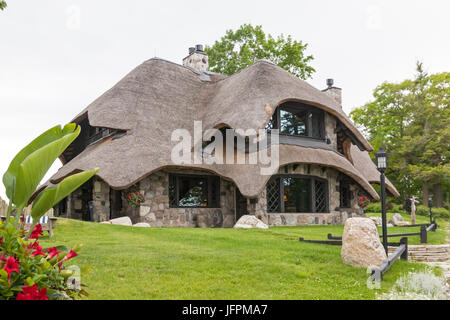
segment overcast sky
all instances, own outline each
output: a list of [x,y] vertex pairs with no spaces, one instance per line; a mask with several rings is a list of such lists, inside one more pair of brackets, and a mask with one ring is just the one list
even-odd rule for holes
[[[212,44],[222,36],[227,29],[236,29],[242,24],[262,25],[265,32],[275,36],[282,33],[309,44],[307,52],[315,57],[312,64],[316,71],[309,83],[320,89],[324,88],[326,78],[335,78],[335,85],[343,88],[343,105],[346,112],[371,100],[373,89],[384,81],[397,82],[414,75],[415,60],[424,61],[426,70],[431,73],[450,71],[450,0],[397,1],[320,1],[316,0],[276,1],[170,1],[66,0],[41,1],[7,0],[8,6],[0,15],[0,176],[4,173],[15,154],[40,133],[57,124],[64,124],[143,61],[156,56],[178,63],[187,55],[188,47],[198,44]],[[1,183],[0,196],[4,199],[4,187]],[[51,168],[52,174],[58,168],[59,164]]]

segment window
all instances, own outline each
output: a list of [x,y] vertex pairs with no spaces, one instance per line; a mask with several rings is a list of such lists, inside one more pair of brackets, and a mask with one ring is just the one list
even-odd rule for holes
[[324,139],[325,135],[324,130],[324,114],[323,110],[298,103],[286,103],[277,108],[277,109],[266,127],[266,129],[269,133],[271,129],[279,129],[279,133],[284,135],[309,137],[310,138]]
[[89,133],[88,144],[91,144],[107,136],[108,136],[115,132],[114,131],[113,129],[98,127],[90,127],[89,129]]
[[170,207],[211,207],[215,208],[220,207],[220,181],[219,177],[213,176],[189,175],[183,175],[169,174],[169,199]]
[[343,208],[350,208],[351,206],[351,196],[350,185],[348,181],[342,180],[341,180],[339,185],[340,199],[340,207]]
[[266,194],[267,200],[267,208],[268,212],[288,213],[300,213],[304,212],[321,213],[328,212],[328,184],[326,180],[320,178],[314,177],[295,175],[278,175],[272,177],[267,186]]

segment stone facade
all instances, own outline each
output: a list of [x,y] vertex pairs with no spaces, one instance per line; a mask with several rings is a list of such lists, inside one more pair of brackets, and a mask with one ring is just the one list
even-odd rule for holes
[[325,113],[325,138],[330,140],[330,143],[332,147],[336,150],[337,150],[337,135],[335,131],[337,120],[334,116],[328,113]]
[[266,190],[265,188],[255,200],[250,200],[248,206],[249,212],[270,226],[284,226],[307,225],[339,225],[344,224],[347,219],[353,217],[364,216],[359,208],[357,199],[358,199],[359,188],[356,184],[350,186],[352,194],[351,204],[351,208],[339,208],[340,203],[339,182],[338,180],[339,172],[334,169],[316,165],[301,164],[295,165],[291,164],[280,168],[277,174],[296,174],[314,176],[326,179],[328,181],[329,207],[329,213],[267,213],[267,207]]
[[93,196],[93,202],[94,212],[93,219],[95,222],[99,222],[106,221],[110,219],[110,186],[100,179],[95,176],[93,183],[93,190],[92,188]]
[[[169,171],[162,170],[143,179],[139,184],[140,193],[143,194],[146,200],[139,209],[140,222],[144,222],[148,223],[153,227],[233,227],[235,220],[234,200],[235,184],[220,178],[220,208],[171,208],[169,204],[169,196],[168,192],[169,184]],[[207,173],[196,171],[180,170],[170,172],[176,173],[208,175]]]
[[[209,173],[198,170],[178,169],[163,169],[148,176],[129,188],[119,192],[120,210],[111,205],[111,189],[105,182],[95,176],[89,186],[84,186],[71,194],[67,200],[67,217],[98,222],[107,221],[113,218],[129,216],[133,224],[140,223],[147,223],[152,227],[233,227],[236,221],[235,206],[235,197],[236,187],[234,183],[220,178],[220,208],[185,208],[171,207],[169,203],[169,173],[211,175]],[[350,208],[339,208],[340,203],[339,182],[339,172],[334,169],[317,165],[299,164],[290,164],[279,169],[278,174],[296,174],[320,177],[328,181],[329,213],[267,213],[266,187],[256,199],[247,199],[247,206],[248,214],[255,216],[269,226],[322,225],[335,225],[344,224],[347,219],[352,217],[361,216],[357,201],[359,193],[359,187],[355,184],[350,186],[352,197]],[[126,195],[138,191],[145,197],[145,202],[136,208],[130,205],[126,199]],[[93,215],[89,216],[89,204],[92,200],[93,210]]]

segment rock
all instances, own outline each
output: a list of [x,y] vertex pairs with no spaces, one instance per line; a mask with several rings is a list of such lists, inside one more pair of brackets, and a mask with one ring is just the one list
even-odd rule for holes
[[197,218],[197,227],[203,228],[207,228],[208,227],[207,218],[206,216],[202,215],[198,215]]
[[142,223],[137,223],[132,226],[136,227],[150,227],[150,224],[144,222]]
[[110,220],[111,224],[117,225],[132,226],[132,222],[130,218],[131,217],[125,216],[123,217],[112,219]]
[[399,213],[395,213],[389,221],[389,223],[395,226],[399,226],[407,224],[406,223],[403,218]]
[[268,226],[260,220],[254,216],[250,215],[243,215],[236,223],[233,228],[253,228],[268,229]]
[[111,222],[109,221],[104,221],[99,223],[103,224],[111,224]]
[[140,216],[143,217],[147,215],[150,211],[150,207],[146,206],[140,206],[139,211]]
[[374,222],[376,226],[380,226],[382,225],[382,221],[381,217],[377,217],[373,216],[369,218]]
[[390,222],[389,224],[388,222],[387,227],[393,227],[393,226]]
[[345,223],[342,241],[341,258],[344,263],[357,267],[364,267],[379,266],[387,257],[383,247],[380,241],[377,229],[373,221],[368,218],[356,217],[354,218],[349,218]]

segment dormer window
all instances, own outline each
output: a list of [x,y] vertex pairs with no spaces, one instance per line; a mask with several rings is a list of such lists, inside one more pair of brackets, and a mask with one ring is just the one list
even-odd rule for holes
[[288,102],[278,107],[273,115],[266,128],[269,133],[271,129],[279,129],[279,133],[283,135],[304,137],[320,139],[324,139],[325,135],[324,120],[324,114],[323,110],[314,107],[299,103]]

